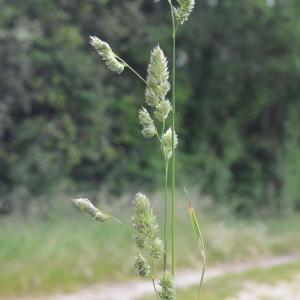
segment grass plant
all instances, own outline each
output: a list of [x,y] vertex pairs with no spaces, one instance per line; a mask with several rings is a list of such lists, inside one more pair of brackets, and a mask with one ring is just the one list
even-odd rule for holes
[[[132,219],[132,228],[137,251],[135,265],[138,276],[151,278],[157,299],[166,300],[173,300],[176,296],[174,283],[175,269],[175,185],[176,166],[175,152],[178,142],[175,126],[176,122],[176,34],[180,27],[187,21],[195,6],[195,0],[177,0],[175,5],[171,0],[163,0],[168,2],[171,17],[172,55],[172,61],[171,84],[167,57],[159,45],[154,48],[150,56],[146,79],[135,70],[122,58],[115,53],[108,44],[97,37],[91,35],[90,42],[110,70],[119,75],[127,68],[135,74],[145,85],[145,103],[147,107],[142,107],[139,111],[139,121],[142,127],[142,134],[146,139],[156,138],[161,149],[164,174],[164,195],[163,242],[159,236],[159,227],[150,202],[147,196],[141,193],[137,194],[134,201],[134,215]],[[98,209],[87,199],[80,198],[73,200],[77,206],[97,221],[104,222],[111,219],[128,228],[131,227],[122,221]],[[194,210],[189,199],[192,223],[197,241],[201,240],[201,251],[205,260],[205,248]],[[159,282],[160,290],[157,289],[154,271],[154,265],[161,257],[163,261],[163,272]],[[169,186],[169,163],[171,159],[171,199],[168,194]],[[171,127],[167,128],[170,113],[172,117]],[[167,97],[171,89],[171,104]],[[171,235],[169,238],[168,229],[170,223]],[[203,268],[200,288],[203,278],[205,267]],[[171,251],[169,251],[169,239],[171,244]]]

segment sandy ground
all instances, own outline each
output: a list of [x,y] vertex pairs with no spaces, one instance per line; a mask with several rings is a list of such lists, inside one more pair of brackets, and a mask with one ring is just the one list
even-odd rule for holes
[[[69,294],[56,295],[49,297],[25,299],[18,298],[18,300],[104,300],[137,300],[144,296],[153,294],[153,285],[148,281],[135,280],[122,284],[114,284],[98,285],[81,290],[75,293]],[[272,286],[251,283],[247,283],[242,290],[234,298],[226,299],[227,300],[300,300],[300,293],[299,289],[300,283],[300,275],[293,283],[281,283],[275,288]],[[252,269],[265,269],[290,263],[295,262],[300,260],[300,253],[295,255],[276,257],[255,261],[236,264],[221,265],[216,267],[208,267],[205,277],[205,280],[216,278],[226,275],[242,273]],[[176,273],[176,288],[186,288],[198,284],[200,277],[200,271],[191,270]]]

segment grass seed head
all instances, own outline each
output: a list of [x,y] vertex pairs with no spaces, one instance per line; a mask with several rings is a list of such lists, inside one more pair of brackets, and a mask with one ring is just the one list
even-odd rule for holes
[[155,238],[150,244],[150,256],[155,259],[161,258],[164,252],[164,249],[162,241],[158,238]]
[[182,24],[181,25],[187,21],[190,15],[194,9],[195,5],[195,0],[177,0],[178,6],[179,4],[178,8],[174,8],[174,11],[175,17],[178,23]]
[[107,43],[94,36],[90,36],[90,43],[101,57],[105,63],[108,68],[109,69],[113,72],[117,74],[118,74],[122,73],[126,65],[122,62],[118,60],[116,56],[110,47]]
[[[162,139],[163,144],[166,157],[169,159],[172,157],[172,134],[173,136],[172,129],[170,128],[163,134]],[[177,147],[178,143],[178,138],[176,132],[174,135],[174,144],[175,148]]]
[[110,216],[104,213],[95,207],[88,199],[84,198],[80,198],[78,199],[72,199],[73,203],[83,211],[92,217],[97,221],[103,222],[111,218]]
[[175,293],[174,280],[171,274],[167,272],[166,272],[160,280],[161,291],[159,293],[160,299],[163,300],[175,300]]
[[139,112],[139,121],[142,126],[143,126],[142,133],[145,138],[150,138],[154,136],[157,132],[154,122],[147,110],[148,109],[142,108]]
[[146,90],[145,94],[146,98],[146,102],[149,106],[156,107],[159,105],[160,101],[164,100],[169,90],[170,90],[169,75],[167,59],[159,46],[156,46],[151,53],[150,62],[148,66],[148,74],[146,84]]
[[135,263],[135,267],[137,275],[141,276],[142,277],[148,277],[150,273],[150,267],[146,259],[139,253],[137,257],[136,258]]

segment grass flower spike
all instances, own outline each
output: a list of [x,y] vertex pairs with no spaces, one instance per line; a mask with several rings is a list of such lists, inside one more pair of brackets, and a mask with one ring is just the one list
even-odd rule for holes
[[160,101],[164,100],[169,90],[170,90],[169,75],[167,63],[167,60],[163,52],[158,45],[151,53],[150,62],[148,68],[148,72],[146,90],[145,97],[146,95],[146,102],[149,106],[156,107],[159,105]]
[[155,259],[161,258],[164,252],[163,245],[162,241],[158,238],[156,238],[150,245],[150,256]]
[[114,53],[108,44],[108,43],[104,42],[98,38],[94,36],[90,36],[90,43],[98,53],[104,61],[107,67],[113,72],[117,74],[121,74],[126,66],[126,64],[118,60],[117,56]]
[[175,293],[174,280],[172,276],[172,275],[167,272],[163,275],[163,276],[160,281],[161,290],[159,293],[160,299],[163,300],[174,300],[175,298]]
[[140,193],[138,193],[135,198],[134,206],[135,208],[134,215],[132,219],[134,229],[135,229],[139,239],[143,238],[145,240],[145,244],[149,244],[149,239],[153,239],[156,235],[158,231],[158,226],[156,222],[156,218],[153,213],[149,200],[144,194]]
[[[162,139],[164,147],[164,150],[167,158],[170,159],[172,156],[172,129],[170,128],[163,134]],[[176,148],[178,144],[178,139],[176,134],[176,132],[174,136],[175,138],[175,142],[174,140],[175,148]]]
[[140,123],[143,127],[142,133],[145,138],[150,138],[154,136],[157,133],[156,128],[152,119],[150,115],[147,110],[148,109],[142,108],[139,112],[139,119]]
[[141,276],[142,277],[148,277],[150,273],[150,268],[149,264],[148,264],[146,259],[139,253],[137,257],[136,258],[135,263],[135,267],[137,275]]
[[83,211],[91,216],[91,217],[97,221],[103,222],[111,218],[112,217],[102,212],[93,205],[88,199],[84,198],[78,198],[80,199],[76,199],[72,200],[74,204],[80,208]]
[[167,119],[170,112],[172,108],[170,102],[167,100],[162,100],[158,105],[155,110],[154,115],[156,118],[158,120],[163,123]]
[[177,22],[182,25],[184,23],[187,21],[194,8],[195,4],[195,0],[177,0],[179,6],[178,8],[174,8],[174,12]]

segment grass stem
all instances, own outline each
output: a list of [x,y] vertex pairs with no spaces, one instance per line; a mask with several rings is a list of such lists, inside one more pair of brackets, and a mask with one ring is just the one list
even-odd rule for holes
[[170,6],[172,21],[172,107],[173,111],[172,118],[172,165],[171,188],[171,229],[172,235],[171,239],[172,259],[171,270],[173,277],[175,274],[175,161],[176,163],[175,156],[175,126],[176,104],[176,25],[173,7],[171,0],[168,0]]
[[164,268],[164,272],[166,272],[167,268],[168,251],[168,247],[167,242],[168,238],[167,234],[168,228],[168,204],[168,168],[169,166],[168,159],[165,154],[164,156],[165,160],[164,166],[165,164],[165,169],[164,188],[164,262],[163,264]]
[[145,79],[132,67],[124,60],[118,56],[116,54],[116,58],[121,61],[121,62],[125,64],[125,66],[129,69],[140,79],[146,84],[147,83]]

